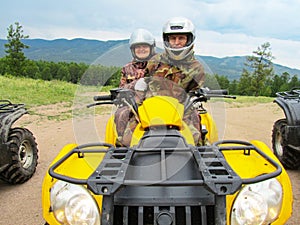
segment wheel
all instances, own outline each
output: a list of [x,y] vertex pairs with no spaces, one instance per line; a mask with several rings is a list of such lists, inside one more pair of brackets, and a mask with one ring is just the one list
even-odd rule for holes
[[280,119],[275,122],[273,126],[272,135],[272,146],[274,154],[275,154],[282,164],[286,169],[292,169],[294,170],[299,168],[300,166],[300,153],[294,149],[286,145],[283,145],[283,139],[285,131],[285,127],[287,123],[286,119]]
[[12,154],[12,162],[5,170],[0,173],[0,178],[5,181],[12,184],[20,184],[25,182],[32,177],[36,170],[38,157],[38,153],[37,144],[33,135],[28,129],[24,128],[12,128],[9,133],[8,142],[8,147]]

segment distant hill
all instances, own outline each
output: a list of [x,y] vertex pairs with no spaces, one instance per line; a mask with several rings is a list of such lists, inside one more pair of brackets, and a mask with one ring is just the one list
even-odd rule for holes
[[[110,49],[117,45],[129,42],[127,40],[119,41],[103,41],[80,39],[75,39],[71,40],[63,39],[48,40],[40,39],[26,39],[22,42],[30,47],[24,50],[25,55],[30,59],[35,60],[41,60],[57,62],[61,61],[70,62],[83,62],[88,64],[92,63],[95,59],[106,52]],[[5,53],[4,43],[6,43],[6,40],[0,39],[0,57],[3,57]]]
[[[247,56],[240,56],[226,57],[220,58],[209,56],[196,56],[200,61],[203,60],[205,64],[207,64],[213,73],[227,76],[230,80],[237,79],[239,78],[242,73],[243,69],[244,67],[245,69],[245,63],[247,59]],[[276,74],[280,75],[285,72],[288,72],[291,76],[296,75],[300,78],[300,70],[291,68],[277,64],[273,64],[274,69],[275,73]]]
[[[26,57],[33,60],[41,60],[57,62],[61,61],[70,62],[75,62],[79,63],[82,62],[88,64],[97,63],[105,65],[109,65],[122,66],[131,60],[131,54],[129,49],[128,40],[115,40],[105,41],[91,40],[78,38],[73,40],[61,39],[50,40],[38,39],[27,39],[23,40],[23,43],[31,47],[24,50]],[[227,76],[230,80],[237,79],[240,77],[246,61],[246,56],[237,56],[220,58],[209,56],[205,56],[197,55],[196,57],[204,64],[206,72]],[[274,69],[276,74],[282,74],[283,72],[287,72],[291,75],[297,75],[300,79],[300,70],[290,68],[282,65],[274,64]],[[7,41],[7,40],[0,39],[0,57],[5,56],[5,50],[4,45]],[[158,53],[163,50],[157,49]]]

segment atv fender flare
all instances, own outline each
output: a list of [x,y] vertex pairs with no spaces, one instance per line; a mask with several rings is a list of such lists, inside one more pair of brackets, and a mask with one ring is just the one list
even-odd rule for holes
[[293,99],[277,97],[274,101],[276,103],[282,108],[286,117],[286,120],[287,124],[284,128],[285,130],[283,138],[283,144],[291,147],[300,151],[300,138],[299,140],[300,132],[300,104],[299,99]]
[[291,99],[279,98],[277,98],[273,101],[276,103],[282,108],[285,114],[287,121],[287,125],[292,126],[300,126],[300,104],[299,100]]
[[2,143],[6,143],[8,139],[8,135],[11,128],[12,124],[22,116],[28,113],[26,109],[22,107],[21,107],[14,111],[13,112],[0,114],[0,141],[2,141]]

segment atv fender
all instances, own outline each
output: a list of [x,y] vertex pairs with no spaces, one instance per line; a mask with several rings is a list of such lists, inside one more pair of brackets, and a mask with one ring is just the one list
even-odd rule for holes
[[299,150],[300,142],[300,138],[299,140],[300,132],[300,104],[299,99],[279,98],[277,98],[273,101],[276,103],[282,108],[286,117],[287,123],[287,127],[286,125],[283,140],[284,144]]
[[300,104],[299,100],[295,99],[281,98],[277,98],[273,101],[276,103],[282,108],[285,114],[287,120],[287,124],[290,126],[300,126]]
[[[278,217],[280,219],[276,220],[277,221],[271,224],[279,224],[277,225],[284,224],[292,214],[292,206],[293,198],[292,185],[288,174],[285,169],[283,169],[281,174],[276,178],[281,184],[284,191],[281,211]],[[271,150],[264,142],[256,140],[252,140],[251,143],[261,150],[271,158],[279,164],[280,164],[282,168],[284,168],[278,159],[273,153]]]
[[118,132],[117,134],[116,126],[114,120],[114,115],[112,115],[109,119],[106,125],[105,142],[111,144],[115,146],[116,145],[116,141],[118,137]]
[[24,108],[18,108],[17,110],[6,113],[0,114],[0,141],[2,141],[2,143],[6,143],[8,138],[8,134],[11,127],[13,123],[17,120],[22,116],[27,113],[27,110]]
[[214,121],[212,116],[207,112],[206,113],[200,114],[201,118],[201,125],[203,130],[204,126],[208,132],[206,135],[207,140],[208,138],[209,143],[211,143],[215,142],[219,140],[218,136],[218,132],[217,127]]
[[[76,179],[87,179],[95,170],[104,157],[104,153],[100,155],[91,153],[82,158],[80,154],[74,154],[67,159],[68,160],[63,161],[57,170],[58,173],[73,177]],[[57,225],[61,225],[57,221],[54,216],[53,210],[51,208],[50,198],[51,188],[58,179],[51,177],[48,170],[43,180],[42,193],[43,217],[48,219],[46,224]],[[72,150],[77,148],[79,146],[74,143],[73,144],[69,144],[64,147],[54,159],[50,166],[52,166],[59,161],[71,152]],[[94,196],[94,197],[101,209],[102,203],[102,196]]]
[[[251,154],[247,155],[232,151],[224,152],[224,154],[226,159],[229,164],[238,175],[243,178],[255,177],[259,175],[272,172],[275,168],[267,162],[262,158],[255,154]],[[292,213],[292,207],[293,197],[292,186],[288,174],[283,168],[280,175],[276,177],[282,186],[283,192],[282,207],[277,220],[271,224],[281,225],[285,223],[290,217]],[[264,143],[260,141],[256,140],[252,140],[250,143],[259,149],[267,155],[273,160],[283,167],[280,162],[277,158],[272,152],[270,148]],[[238,192],[232,195],[228,195],[226,198],[226,204],[229,211],[233,205],[233,203]],[[230,212],[227,215],[227,221],[230,221]]]

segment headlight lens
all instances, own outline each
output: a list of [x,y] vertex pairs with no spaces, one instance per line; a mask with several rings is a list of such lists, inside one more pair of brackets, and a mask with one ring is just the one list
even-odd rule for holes
[[235,200],[231,213],[231,224],[235,225],[246,224],[244,225],[264,224],[268,224],[274,221],[279,215],[282,203],[282,187],[280,183],[274,178],[261,182],[253,184],[247,185],[242,189]]
[[57,181],[53,186],[51,190],[51,206],[54,214],[56,218],[60,223],[70,225],[76,225],[80,224],[91,225],[100,224],[100,215],[97,204],[93,198],[87,190],[83,186],[71,184],[63,181]]

